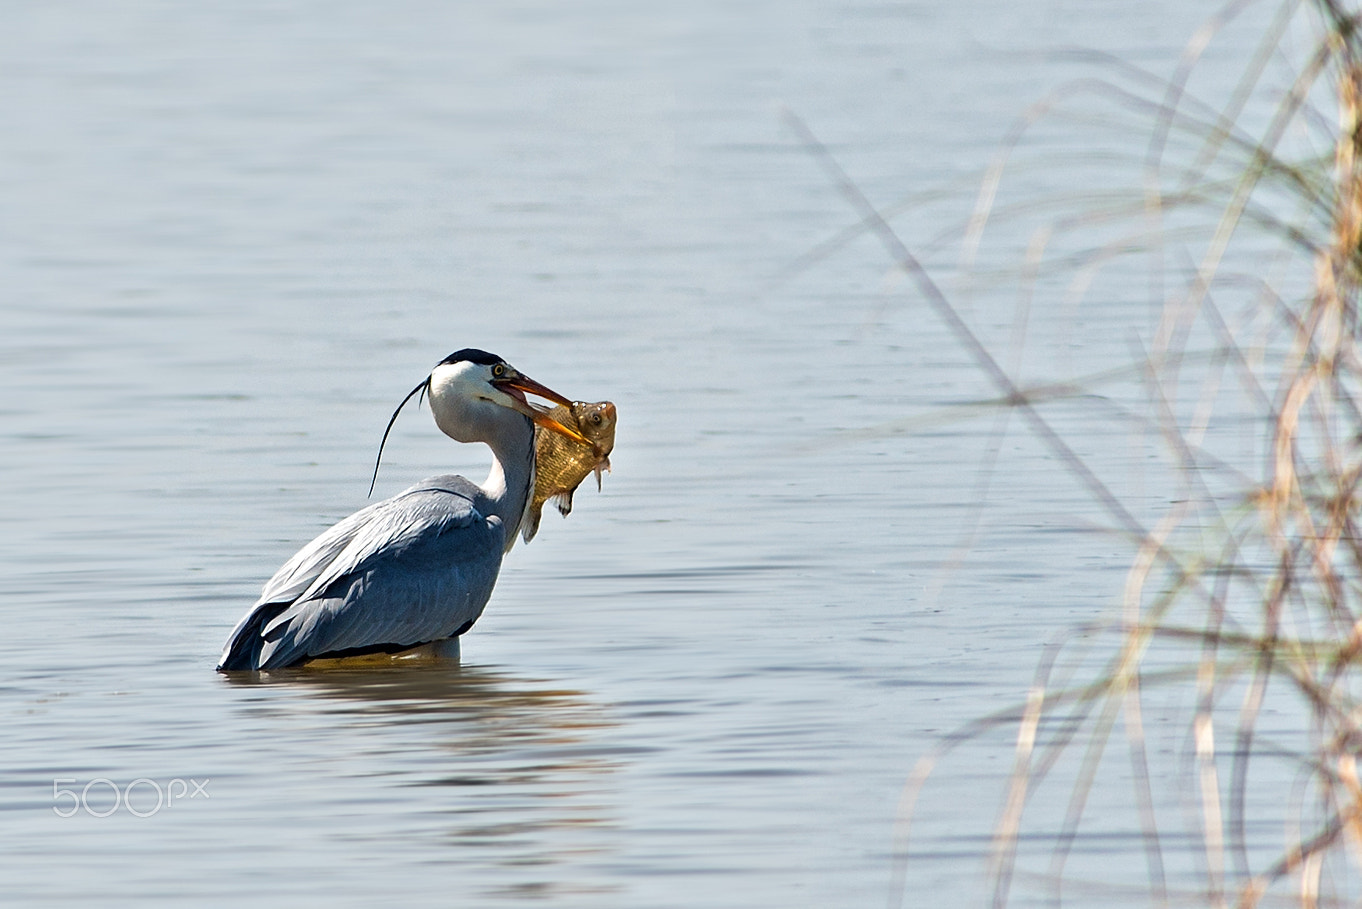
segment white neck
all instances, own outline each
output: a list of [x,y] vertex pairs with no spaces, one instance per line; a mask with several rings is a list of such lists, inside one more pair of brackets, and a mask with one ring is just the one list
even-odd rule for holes
[[534,432],[532,423],[522,415],[509,412],[522,425],[521,432],[507,433],[517,437],[507,447],[488,442],[493,454],[492,464],[487,477],[481,487],[488,501],[488,509],[502,520],[506,535],[504,551],[509,551],[514,543],[531,498],[534,481]]
[[489,474],[480,488],[484,499],[477,506],[487,516],[495,515],[502,521],[506,535],[505,550],[510,551],[529,503],[534,480],[534,431],[532,423],[527,417],[496,402],[492,396],[501,394],[489,387],[480,368],[468,363],[436,367],[431,376],[430,403],[436,424],[445,434],[459,442],[483,442],[491,448],[493,457]]

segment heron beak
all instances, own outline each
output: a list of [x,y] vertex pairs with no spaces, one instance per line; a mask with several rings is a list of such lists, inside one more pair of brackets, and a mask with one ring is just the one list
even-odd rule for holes
[[550,416],[548,412],[527,402],[524,398],[524,394],[533,394],[570,408],[573,401],[522,374],[518,374],[492,382],[499,390],[508,391],[512,400],[514,409],[528,417],[536,424],[548,430],[556,432],[584,445],[595,447],[593,443],[576,430],[564,425]]
[[528,394],[533,394],[564,406],[571,407],[572,401],[538,382],[522,374],[517,373],[513,375],[499,379],[494,379],[493,384],[501,389],[513,389]]
[[561,434],[577,442],[595,448],[594,444],[580,433],[552,418],[547,412],[527,403],[527,409],[516,408],[529,417],[534,423],[547,429]]

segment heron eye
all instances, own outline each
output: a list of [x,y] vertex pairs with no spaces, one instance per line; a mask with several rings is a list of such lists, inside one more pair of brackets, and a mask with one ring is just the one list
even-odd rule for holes
[[499,363],[492,366],[492,376],[498,378],[503,376],[506,372],[506,368],[504,364]]

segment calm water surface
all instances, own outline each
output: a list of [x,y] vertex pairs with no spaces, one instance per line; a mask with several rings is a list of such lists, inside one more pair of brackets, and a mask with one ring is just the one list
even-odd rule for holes
[[[617,4],[234,4],[222,9],[152,2],[32,4],[0,13],[0,323],[3,633],[0,637],[0,884],[16,904],[369,906],[395,895],[409,905],[716,906],[879,906],[889,892],[894,808],[912,763],[947,730],[1021,696],[1043,641],[1112,607],[1127,559],[1124,546],[1085,528],[1104,519],[1031,440],[1009,435],[971,558],[956,572],[942,570],[967,527],[992,419],[937,421],[909,434],[853,433],[991,393],[983,378],[864,237],[801,268],[799,262],[855,219],[779,120],[782,105],[801,113],[880,203],[947,186],[946,202],[899,216],[895,223],[947,281],[957,252],[934,238],[973,203],[970,185],[1015,114],[1077,69],[1037,50],[1088,44],[1166,73],[1202,13],[1179,4],[976,3]],[[224,678],[211,668],[228,631],[278,564],[319,531],[363,504],[376,443],[392,406],[447,352],[483,346],[573,398],[615,400],[621,412],[614,473],[512,554],[459,665]],[[910,875],[910,892],[970,896],[1009,754],[964,750],[923,812],[936,831]],[[412,410],[390,439],[379,495],[438,471],[485,475],[485,452],[451,443]],[[991,341],[1005,345],[1015,295],[978,291],[969,310]],[[1110,350],[1059,341],[1037,352],[1061,376],[1101,367]],[[1116,305],[1084,315],[1093,336],[1143,314]],[[1106,430],[1055,414],[1081,448],[1102,449]],[[1070,312],[1037,311],[1037,334],[1062,339]],[[53,787],[85,791],[87,807],[64,819]],[[156,810],[177,779],[205,787]],[[1133,481],[1121,490],[1160,506],[1158,492]],[[1063,172],[1022,177],[1071,189]],[[125,806],[110,791],[140,780]]]

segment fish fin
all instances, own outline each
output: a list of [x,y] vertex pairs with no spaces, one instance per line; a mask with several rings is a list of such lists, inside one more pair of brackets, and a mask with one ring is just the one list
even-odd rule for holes
[[598,486],[598,492],[602,490],[602,472],[603,470],[608,472],[612,470],[608,456],[601,459],[593,469]]
[[537,507],[531,509],[521,530],[521,535],[524,542],[527,543],[531,541],[537,533],[541,521],[542,513],[541,508]]
[[562,515],[566,516],[572,511],[572,498],[574,490],[569,490],[558,494],[551,498]]

